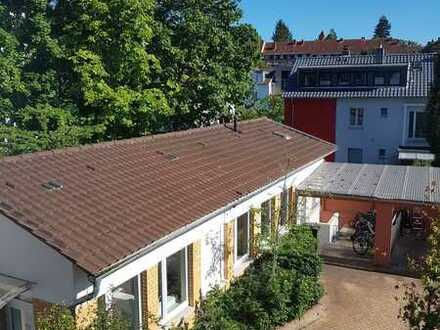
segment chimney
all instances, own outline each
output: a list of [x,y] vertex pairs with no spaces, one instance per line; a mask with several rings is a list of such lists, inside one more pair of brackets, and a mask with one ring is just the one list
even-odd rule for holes
[[385,52],[385,50],[382,43],[376,51],[376,63],[381,64],[385,63],[384,62]]

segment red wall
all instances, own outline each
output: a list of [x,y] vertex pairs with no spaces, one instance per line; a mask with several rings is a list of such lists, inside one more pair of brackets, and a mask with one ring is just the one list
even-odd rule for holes
[[[285,124],[327,141],[335,143],[336,117],[336,99],[294,99],[286,98],[285,101],[284,114]],[[327,160],[334,161],[334,155],[330,155]]]

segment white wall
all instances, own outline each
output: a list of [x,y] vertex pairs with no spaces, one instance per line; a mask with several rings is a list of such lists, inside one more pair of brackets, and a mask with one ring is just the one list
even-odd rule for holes
[[[103,295],[111,289],[136,276],[152,266],[156,265],[163,258],[169,256],[194,242],[198,240],[202,240],[202,268],[203,272],[202,277],[202,291],[205,293],[216,280],[212,275],[206,272],[210,269],[223,269],[223,255],[218,259],[218,249],[222,249],[223,241],[223,225],[235,219],[239,216],[247,212],[254,207],[259,207],[261,203],[281,193],[285,188],[298,185],[314,171],[324,160],[320,160],[279,182],[273,184],[252,197],[209,219],[198,226],[174,239],[160,246],[139,258],[107,275],[97,279],[97,296]],[[206,249],[209,244],[209,235],[216,235],[220,232],[221,241],[213,246],[215,248],[210,251]]]
[[[403,135],[406,130],[406,124],[404,123],[405,111],[405,105],[410,104],[425,104],[427,100],[419,98],[375,98],[367,99],[364,98],[360,99],[337,99],[336,122],[336,143],[338,147],[336,154],[336,161],[341,162],[347,162],[348,148],[359,148],[363,149],[363,163],[384,163],[384,161],[379,159],[379,149],[386,149],[386,163],[396,163],[398,154],[397,150],[402,144]],[[350,113],[350,109],[357,107],[364,108],[364,123],[363,128],[349,128]],[[388,107],[388,118],[381,118],[381,108]]]
[[4,274],[35,283],[30,292],[31,296],[48,302],[69,304],[73,302],[74,298],[74,270],[73,265],[70,261],[23,229],[4,216],[0,214],[0,273]]

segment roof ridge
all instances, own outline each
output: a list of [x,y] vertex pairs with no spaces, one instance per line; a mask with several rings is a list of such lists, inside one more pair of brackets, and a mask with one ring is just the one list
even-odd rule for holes
[[[49,150],[44,150],[17,155],[9,156],[0,159],[0,163],[5,162],[12,162],[23,159],[48,156],[56,154],[72,153],[92,149],[98,149],[116,145],[131,144],[144,141],[148,141],[188,135],[198,132],[224,128],[226,123],[214,125],[194,128],[183,130],[160,133],[136,137],[112,140],[73,146]],[[272,121],[272,120],[266,117],[261,117],[242,121],[239,123],[251,123],[265,120]]]

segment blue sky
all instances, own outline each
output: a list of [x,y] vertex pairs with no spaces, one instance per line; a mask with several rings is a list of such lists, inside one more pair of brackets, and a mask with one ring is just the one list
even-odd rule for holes
[[371,37],[373,29],[381,15],[386,15],[392,24],[392,33],[393,37],[412,40],[424,43],[434,38],[440,37],[440,0],[367,0],[363,1],[355,0],[304,0],[300,1],[292,0],[241,0],[241,6],[244,12],[244,21],[254,25],[264,40],[270,40],[277,20],[281,18],[288,24],[294,35],[294,39],[315,39],[321,30],[327,31],[331,28],[335,29],[339,37],[348,38]]

